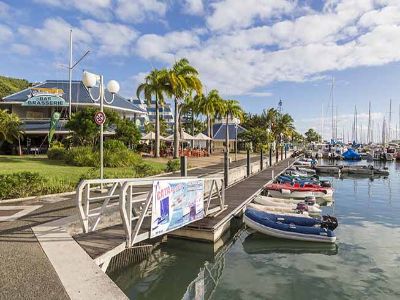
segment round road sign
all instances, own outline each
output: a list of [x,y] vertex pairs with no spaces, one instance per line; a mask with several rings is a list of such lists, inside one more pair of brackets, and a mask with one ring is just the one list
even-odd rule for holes
[[106,120],[106,116],[105,116],[104,112],[103,112],[100,111],[95,113],[94,120],[97,125],[101,125],[104,124],[105,120]]

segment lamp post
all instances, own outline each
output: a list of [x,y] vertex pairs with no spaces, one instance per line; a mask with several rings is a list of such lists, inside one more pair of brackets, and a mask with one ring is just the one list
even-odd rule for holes
[[[109,81],[107,85],[107,89],[112,95],[112,99],[108,101],[105,96],[105,89],[104,85],[103,76],[84,71],[82,80],[84,84],[88,89],[90,97],[91,97],[92,101],[96,102],[100,102],[100,114],[104,116],[104,102],[110,104],[114,101],[115,95],[119,91],[120,87],[118,82],[114,80]],[[105,117],[97,123],[100,123],[100,178],[103,179],[104,177],[104,153],[103,149],[104,131],[104,127]],[[92,96],[91,92],[91,88],[98,84],[99,90],[99,96],[96,98]]]
[[269,166],[272,166],[272,146],[270,140],[270,138],[271,128],[267,128],[268,139],[269,151]]
[[235,161],[237,161],[237,143],[238,135],[237,137],[238,127],[238,121],[239,120],[235,119]]

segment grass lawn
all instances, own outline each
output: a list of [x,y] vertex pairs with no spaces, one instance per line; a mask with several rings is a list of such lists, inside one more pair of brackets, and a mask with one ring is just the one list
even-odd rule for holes
[[[72,190],[77,184],[82,177],[89,178],[96,178],[96,175],[99,174],[99,169],[94,169],[90,167],[82,167],[67,165],[61,161],[50,160],[44,155],[35,156],[31,155],[20,156],[0,155],[0,175],[26,171],[39,173],[40,175],[49,180],[49,184],[54,183],[64,183],[65,189]],[[105,168],[105,178],[115,178],[138,177],[132,167],[123,167],[121,168]],[[162,162],[155,161],[151,159],[146,159],[145,162],[156,169],[158,173],[162,173],[164,171],[166,164]]]

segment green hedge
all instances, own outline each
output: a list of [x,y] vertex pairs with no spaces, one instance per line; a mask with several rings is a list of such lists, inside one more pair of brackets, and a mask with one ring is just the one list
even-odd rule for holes
[[69,182],[48,180],[40,175],[39,173],[29,172],[17,172],[19,173],[4,174],[0,176],[0,200],[6,199],[27,197],[32,196],[36,196],[48,194],[58,193],[68,191],[74,189],[74,185]]
[[169,160],[167,163],[167,165],[165,171],[167,172],[171,172],[178,171],[180,168],[180,160],[178,159],[172,159],[174,160]]

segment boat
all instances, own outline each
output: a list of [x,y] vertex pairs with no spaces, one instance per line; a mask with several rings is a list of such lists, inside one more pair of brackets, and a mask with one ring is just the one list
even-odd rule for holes
[[247,226],[261,233],[274,237],[295,240],[317,242],[333,243],[337,240],[333,230],[337,227],[337,221],[334,217],[325,216],[322,220],[300,216],[285,216],[285,215],[269,213],[250,208],[247,208],[244,214],[244,221]]
[[303,158],[301,159],[300,159],[296,161],[295,161],[293,165],[296,166],[309,166],[309,167],[313,166],[317,164],[317,161],[313,159],[309,158],[308,159],[304,158]]
[[361,160],[361,155],[354,150],[355,149],[349,148],[347,151],[342,154],[342,158],[345,160]]
[[314,169],[315,169],[317,173],[335,174],[340,174],[341,171],[339,166],[327,165],[323,166],[315,166]]
[[344,174],[351,174],[370,175],[381,175],[388,176],[390,172],[386,169],[378,169],[371,165],[367,166],[365,165],[361,165],[363,166],[342,166],[341,171]]
[[309,184],[317,185],[323,187],[331,187],[331,185],[330,181],[326,180],[319,180],[314,177],[300,177],[292,176],[284,174],[285,175],[280,175],[274,180],[278,183],[288,183],[292,184],[293,183],[299,183],[301,187],[302,186]]
[[246,237],[242,243],[244,251],[248,254],[262,254],[279,253],[284,254],[288,253],[299,254],[312,254],[335,255],[339,252],[336,244],[332,243],[314,243],[298,241],[294,241],[282,239],[265,235],[258,232],[253,232]]
[[300,210],[301,206],[301,205],[305,205],[306,211],[307,211],[312,214],[319,214],[321,213],[321,209],[320,209],[318,204],[314,203],[315,204],[308,204],[302,201],[298,201],[297,203],[288,201],[289,202],[285,202],[285,199],[274,198],[270,197],[262,196],[257,196],[254,200],[255,203],[260,204],[267,207],[285,207],[289,208],[293,210]]
[[295,208],[293,208],[286,206],[267,206],[259,204],[254,203],[250,203],[246,205],[248,206],[246,207],[254,209],[261,211],[269,213],[275,213],[290,216],[295,216],[302,215],[306,217],[309,217],[309,213],[304,207],[300,210]]
[[330,199],[333,194],[332,188],[328,187],[323,187],[315,185],[311,185],[309,184],[301,186],[296,183],[292,185],[288,184],[280,184],[275,183],[271,184],[267,184],[264,188],[269,192],[267,193],[272,197],[283,198],[287,198],[304,199],[307,197],[313,197],[325,199]]

